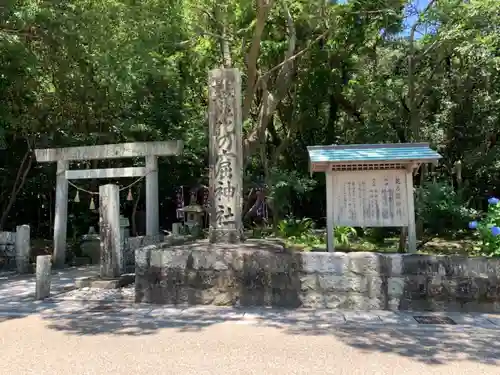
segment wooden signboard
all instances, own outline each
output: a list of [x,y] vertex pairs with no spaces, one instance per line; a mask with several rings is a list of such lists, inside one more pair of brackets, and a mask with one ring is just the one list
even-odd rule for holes
[[367,170],[363,171],[345,171],[333,173],[333,204],[334,222],[336,226],[383,227],[402,227],[408,225],[406,170]]

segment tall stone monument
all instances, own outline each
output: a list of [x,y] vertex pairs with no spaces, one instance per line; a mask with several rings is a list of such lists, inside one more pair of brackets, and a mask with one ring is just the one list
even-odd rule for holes
[[210,217],[209,240],[213,243],[239,243],[243,238],[242,211],[243,166],[242,153],[242,123],[241,100],[241,76],[238,69],[216,69],[209,72],[208,82],[209,86],[209,141]]

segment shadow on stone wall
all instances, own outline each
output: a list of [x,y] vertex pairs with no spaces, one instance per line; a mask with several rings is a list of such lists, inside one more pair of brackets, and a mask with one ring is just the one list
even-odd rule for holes
[[302,268],[301,257],[291,253],[286,253],[280,244],[260,241],[256,242],[249,241],[236,247],[228,245],[211,245],[205,242],[192,244],[188,247],[174,247],[158,252],[153,247],[143,260],[136,261],[136,302],[143,302],[159,304],[185,304],[196,305],[201,304],[255,306],[276,306],[297,307],[301,306],[300,293],[301,289],[300,272]]
[[496,259],[478,257],[470,258],[459,256],[437,256],[415,255],[402,255],[401,271],[393,269],[392,279],[404,284],[403,291],[400,297],[399,310],[430,311],[483,312],[494,312],[500,309],[500,285],[499,281],[500,261]]
[[432,311],[493,312],[500,311],[500,260],[480,258],[432,256],[409,254],[353,253],[314,253],[286,252],[281,244],[264,241],[248,241],[240,245],[214,245],[200,241],[177,246],[141,248],[136,251],[136,302],[163,304],[205,304],[224,305],[332,308],[352,310],[399,310]]

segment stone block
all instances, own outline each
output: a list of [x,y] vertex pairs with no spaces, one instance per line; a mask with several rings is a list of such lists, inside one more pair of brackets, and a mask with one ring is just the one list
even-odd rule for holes
[[360,294],[348,294],[344,302],[338,308],[349,310],[380,310],[385,308],[385,301],[381,299]]
[[7,245],[13,245],[15,244],[16,232],[0,232],[0,244]]
[[426,297],[428,292],[428,277],[425,275],[412,275],[405,277],[404,290],[404,298],[411,300],[417,300]]
[[390,269],[389,276],[399,276],[403,275],[404,254],[387,254],[386,257],[387,260],[390,265]]
[[435,257],[426,255],[414,254],[406,254],[402,257],[403,261],[403,275],[418,275],[425,274],[427,275],[437,273],[439,261]]
[[401,303],[402,299],[399,297],[389,297],[388,300],[387,304],[386,309],[393,311],[398,311],[402,309],[401,307]]
[[328,273],[342,275],[347,271],[349,260],[348,254],[344,253],[335,253],[305,252],[303,253],[299,253],[301,258],[300,263],[302,272],[311,273]]
[[114,279],[102,279],[98,277],[80,277],[75,280],[75,286],[80,289],[85,288],[108,289],[117,289],[134,283],[135,279],[135,274],[124,274],[119,277]]
[[95,235],[96,236],[86,235],[80,243],[80,248],[83,256],[90,258],[92,264],[99,264],[100,258],[100,241],[99,236]]
[[157,266],[163,268],[177,268],[181,269],[192,268],[193,262],[193,257],[192,253],[187,251],[171,250],[156,249],[151,251],[151,258],[150,262],[152,267]]
[[480,277],[484,278],[491,277],[497,277],[500,273],[500,260],[495,259],[480,257],[469,258],[460,256],[449,257],[450,265],[450,277]]
[[388,279],[388,288],[387,293],[390,298],[397,298],[403,295],[404,294],[405,286],[405,279],[401,277],[391,277],[389,278]]
[[328,294],[316,292],[302,292],[300,295],[300,299],[303,307],[308,308],[322,308],[337,309],[341,307],[348,296],[340,294]]
[[16,232],[0,232],[0,257],[14,258],[16,254],[15,253]]
[[371,280],[365,276],[345,275],[345,276],[330,274],[304,274],[301,278],[301,291],[314,290],[318,290],[324,292],[339,292],[346,293],[350,292],[359,293],[368,293]]
[[348,266],[348,271],[355,274],[360,275],[389,275],[391,271],[391,262],[389,258],[381,254],[376,253],[360,252],[354,252],[348,254],[349,261]]
[[[136,249],[134,252],[134,256],[135,260],[136,268],[138,267],[139,268],[141,272],[149,267],[150,263],[150,259],[151,251],[157,249],[157,246],[153,245],[149,246],[148,246]],[[137,269],[136,272],[137,274]]]

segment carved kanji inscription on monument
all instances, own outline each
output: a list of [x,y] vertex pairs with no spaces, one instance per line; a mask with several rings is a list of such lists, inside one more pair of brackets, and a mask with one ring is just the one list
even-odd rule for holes
[[209,236],[211,242],[225,242],[234,243],[239,242],[242,238],[241,202],[242,194],[242,129],[241,106],[241,77],[238,69],[217,69],[209,72],[209,110],[210,198],[211,206]]

